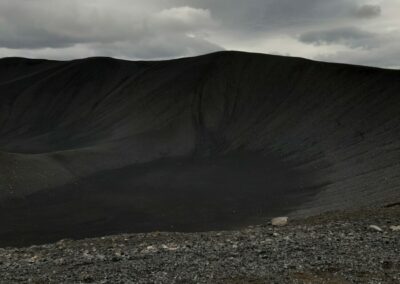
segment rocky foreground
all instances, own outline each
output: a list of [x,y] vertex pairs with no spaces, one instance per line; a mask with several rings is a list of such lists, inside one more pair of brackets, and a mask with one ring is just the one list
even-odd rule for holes
[[290,220],[288,226],[276,227],[268,224],[251,227],[238,231],[196,233],[192,234],[174,233],[160,233],[123,235],[81,240],[62,240],[54,244],[21,248],[0,248],[0,283],[193,283],[400,283],[400,205],[393,205],[383,208],[362,210],[355,212],[330,213],[301,220]]

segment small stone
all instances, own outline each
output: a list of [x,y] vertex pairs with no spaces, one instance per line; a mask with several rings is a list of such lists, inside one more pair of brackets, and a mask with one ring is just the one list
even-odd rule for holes
[[61,246],[65,246],[73,241],[70,239],[63,239],[59,240],[56,244],[56,245]]
[[60,258],[55,260],[54,259],[54,263],[57,265],[65,265],[66,262],[64,258]]
[[393,231],[400,231],[400,225],[396,226],[390,226],[390,229]]
[[121,258],[116,256],[113,256],[111,259],[112,262],[117,262],[121,261]]
[[371,225],[368,227],[372,230],[380,232],[383,232],[383,230],[379,227],[375,225]]
[[84,258],[91,259],[93,257],[89,252],[88,250],[84,250],[83,255]]
[[87,273],[82,273],[79,278],[80,278],[80,280],[84,283],[93,283],[94,281],[93,277]]
[[383,261],[382,264],[382,268],[386,270],[392,269],[393,267],[393,262],[389,261]]
[[164,244],[160,247],[163,248],[164,250],[173,251],[178,250],[178,246],[174,245],[166,245]]
[[274,218],[271,220],[271,224],[274,226],[286,226],[288,223],[288,217],[276,217],[278,218]]
[[116,255],[114,256],[120,257],[124,254],[123,253],[121,250],[117,250],[117,252],[116,250],[114,254]]
[[34,263],[38,261],[39,260],[39,256],[36,255],[32,257],[27,261],[30,263]]
[[154,246],[147,246],[146,248],[142,250],[142,253],[154,253],[158,251],[158,249]]

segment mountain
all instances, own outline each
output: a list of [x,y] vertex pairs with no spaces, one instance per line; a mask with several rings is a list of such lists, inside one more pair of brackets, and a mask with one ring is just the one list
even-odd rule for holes
[[0,59],[0,223],[0,245],[20,245],[50,241],[68,237],[82,237],[125,232],[140,232],[156,230],[192,231],[231,228],[265,221],[268,217],[284,214],[295,216],[318,214],[325,211],[400,202],[400,71],[311,61],[306,59],[237,52],[219,52],[202,56],[164,61],[126,61],[107,58],[92,58],[69,61],[57,61],[11,58]]

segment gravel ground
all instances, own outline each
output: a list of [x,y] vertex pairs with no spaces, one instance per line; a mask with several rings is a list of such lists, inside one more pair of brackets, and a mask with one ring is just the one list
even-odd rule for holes
[[[273,227],[268,224],[251,227],[238,231],[197,233],[193,234],[171,233],[129,234],[82,240],[62,240],[54,244],[21,248],[10,248],[0,249],[0,267],[1,283],[171,283],[400,283],[400,233],[394,226],[400,225],[400,205],[394,205],[389,207],[374,209],[366,209],[355,212],[336,212],[300,220],[291,220],[286,227]],[[375,225],[381,228],[382,232],[369,227]]]

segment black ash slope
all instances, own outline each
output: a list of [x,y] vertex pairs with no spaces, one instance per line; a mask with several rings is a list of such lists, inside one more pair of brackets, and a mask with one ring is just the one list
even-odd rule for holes
[[1,244],[26,244],[54,240],[59,238],[93,236],[112,233],[160,230],[203,230],[225,228],[256,222],[262,218],[279,214],[310,214],[328,210],[382,203],[400,199],[400,71],[315,62],[302,59],[233,52],[221,52],[204,56],[160,62],[133,62],[102,58],[94,58],[65,62],[11,58],[0,60],[0,220],[2,225],[0,236]]

